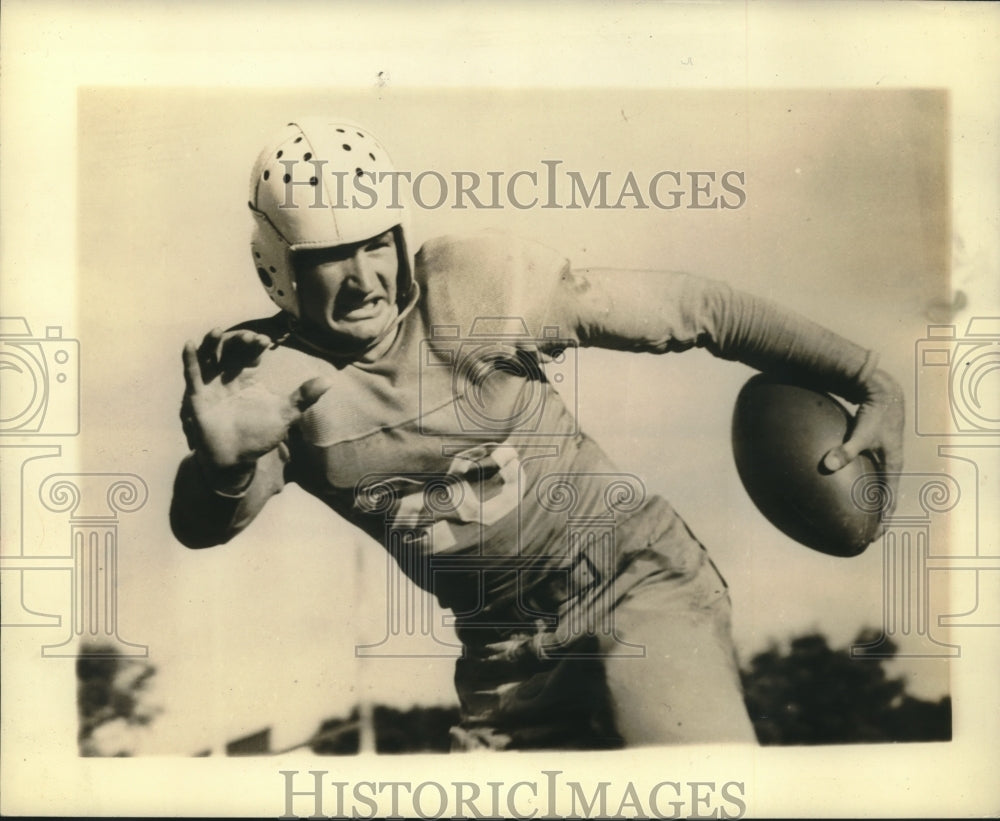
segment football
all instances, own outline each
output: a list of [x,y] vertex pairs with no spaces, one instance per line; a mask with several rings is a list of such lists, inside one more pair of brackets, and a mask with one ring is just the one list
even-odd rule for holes
[[879,475],[873,460],[864,453],[838,471],[830,472],[821,463],[827,451],[843,443],[853,419],[847,409],[828,394],[765,374],[757,374],[744,385],[738,396],[733,414],[732,443],[736,467],[744,488],[761,513],[783,533],[803,545],[830,555],[847,557],[859,555],[876,537],[880,524],[879,504],[859,503],[857,482],[869,476],[876,489]]

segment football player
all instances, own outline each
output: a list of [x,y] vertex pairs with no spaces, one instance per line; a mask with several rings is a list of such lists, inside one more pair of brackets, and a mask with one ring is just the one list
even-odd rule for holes
[[223,543],[247,527],[272,496],[293,481],[384,545],[408,575],[454,612],[464,650],[454,672],[462,719],[452,732],[455,749],[599,748],[648,743],[755,740],[743,702],[732,637],[728,588],[704,548],[667,501],[621,472],[579,427],[553,383],[579,346],[600,346],[621,351],[667,353],[702,347],[719,356],[820,386],[859,406],[850,437],[824,457],[827,469],[836,470],[867,450],[889,475],[901,469],[902,398],[896,381],[878,367],[875,354],[777,306],[714,281],[686,274],[576,269],[550,248],[497,232],[432,239],[411,255],[406,215],[388,154],[372,133],[346,120],[290,123],[261,153],[250,176],[251,254],[261,282],[279,311],[185,345],[182,416],[191,449],[177,473],[170,517],[175,536],[192,549]]

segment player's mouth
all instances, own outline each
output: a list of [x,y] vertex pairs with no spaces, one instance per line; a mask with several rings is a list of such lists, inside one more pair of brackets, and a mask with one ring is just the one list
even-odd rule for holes
[[385,297],[379,294],[370,294],[359,299],[344,300],[342,304],[337,305],[334,312],[334,319],[338,321],[356,322],[373,318],[381,311],[385,303]]

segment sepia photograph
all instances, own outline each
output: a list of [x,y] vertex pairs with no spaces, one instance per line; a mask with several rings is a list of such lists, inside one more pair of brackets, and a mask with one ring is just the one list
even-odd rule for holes
[[[313,817],[894,817],[998,812],[1000,796],[980,775],[995,768],[998,707],[990,681],[1000,624],[1000,548],[992,483],[999,445],[996,280],[996,147],[991,90],[898,72],[885,84],[856,77],[846,63],[791,79],[802,45],[788,46],[777,80],[743,71],[762,48],[714,60],[708,30],[781,41],[801,18],[786,5],[725,5],[701,15],[673,3],[624,23],[601,4],[585,5],[597,69],[628,53],[637,66],[596,82],[580,53],[549,73],[537,43],[509,53],[495,30],[466,18],[416,14],[383,3],[320,46],[254,59],[252,46],[210,54],[214,72],[185,71],[175,46],[77,74],[69,57],[53,64],[62,97],[34,145],[20,115],[39,107],[27,76],[6,77],[4,122],[2,369],[4,724],[5,812]],[[392,21],[429,32],[412,54],[347,36]],[[2,49],[10,55],[37,22],[17,3]],[[193,54],[210,47],[210,26],[175,23]],[[915,31],[955,7],[898,7]],[[269,16],[253,3],[234,30],[264,36]],[[293,5],[293,21],[343,22],[332,9]],[[519,8],[517,32],[570,19]],[[975,4],[962,20],[983,31],[996,31],[997,15]],[[653,54],[662,73],[635,83],[634,72]],[[40,788],[52,767],[66,776],[58,795]],[[948,760],[956,784],[934,783]]]

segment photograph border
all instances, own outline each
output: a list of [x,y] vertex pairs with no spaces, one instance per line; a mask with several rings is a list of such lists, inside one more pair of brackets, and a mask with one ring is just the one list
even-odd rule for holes
[[[241,4],[192,5],[32,2],[3,2],[4,27],[0,33],[0,201],[4,316],[22,315],[30,305],[33,337],[59,339],[49,328],[80,328],[78,283],[70,272],[77,270],[77,90],[84,86],[203,88],[591,88],[947,88],[952,106],[952,230],[964,247],[953,259],[952,282],[972,255],[975,271],[961,281],[968,316],[1000,317],[996,288],[1000,165],[1000,95],[997,88],[1000,10],[989,4],[738,3],[617,6],[606,3],[578,3],[545,8],[524,4],[498,9],[454,2],[421,11],[395,3],[337,5],[334,35],[316,29],[317,3]],[[51,675],[20,630],[4,630],[0,788],[5,815],[279,815],[289,810],[286,772],[324,772],[329,780],[353,784],[367,781],[544,783],[556,770],[590,795],[609,772],[602,753],[435,756],[324,758],[291,753],[270,758],[115,760],[80,759],[66,727],[76,727],[71,664]],[[902,817],[997,815],[1000,805],[995,776],[1000,759],[1000,711],[993,677],[1000,654],[1000,630],[986,625],[961,633],[962,653],[952,676],[954,739],[951,743],[808,749],[713,749],[710,761],[692,747],[618,752],[614,763],[647,789],[660,781],[677,782],[692,791],[692,815],[698,814],[699,785],[745,784],[729,816]],[[104,526],[113,529],[146,500],[141,477],[125,480]],[[66,463],[84,467],[79,440],[69,419],[55,444]],[[564,812],[529,799],[528,786],[501,815]],[[997,445],[983,437],[979,472],[997,474]],[[982,523],[961,521],[952,537],[968,539],[985,539]],[[311,812],[308,793],[295,804],[297,815]],[[142,649],[146,638],[123,635],[123,644]],[[19,535],[6,516],[4,542]],[[968,568],[996,573],[988,562]]]

